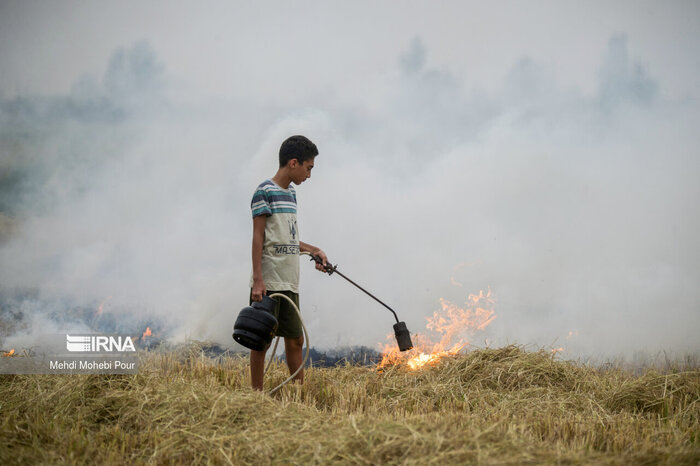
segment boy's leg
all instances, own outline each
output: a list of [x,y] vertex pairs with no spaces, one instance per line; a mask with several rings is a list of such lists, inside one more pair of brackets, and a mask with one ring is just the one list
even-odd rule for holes
[[251,350],[250,353],[250,362],[251,384],[253,389],[259,390],[263,390],[263,380],[265,361],[266,349],[261,351]]
[[[263,351],[250,350],[250,361],[251,385],[253,389],[259,390],[263,390],[263,381],[265,362],[266,351],[269,349],[269,344]],[[252,288],[251,290],[249,300],[249,305],[253,305],[252,292]],[[270,295],[270,292],[266,293]]]
[[[292,375],[299,367],[302,363],[303,356],[302,358],[304,339],[303,335],[299,337],[295,338],[284,337],[286,361],[290,372]],[[303,367],[293,379],[299,383],[303,383],[304,375],[304,370]]]

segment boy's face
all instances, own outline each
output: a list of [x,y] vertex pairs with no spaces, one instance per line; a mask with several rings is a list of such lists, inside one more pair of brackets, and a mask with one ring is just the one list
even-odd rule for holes
[[300,185],[302,183],[307,179],[311,177],[311,171],[314,166],[314,158],[301,163],[296,159],[292,159],[290,162],[291,173],[290,173],[292,180],[296,185]]

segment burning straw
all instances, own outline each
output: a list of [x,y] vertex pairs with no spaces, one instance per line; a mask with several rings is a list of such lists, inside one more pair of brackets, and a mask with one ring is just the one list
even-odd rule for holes
[[469,344],[469,338],[476,332],[483,330],[496,319],[494,308],[495,301],[490,288],[485,293],[482,289],[478,294],[470,294],[463,308],[442,298],[440,300],[441,310],[435,311],[432,317],[427,319],[426,328],[434,335],[438,335],[439,340],[435,341],[429,334],[414,334],[414,349],[408,352],[401,352],[390,335],[386,338],[390,343],[384,345],[383,352],[383,358],[378,366],[378,370],[385,370],[388,366],[404,365],[413,371],[429,365],[433,365],[445,357],[456,355]]

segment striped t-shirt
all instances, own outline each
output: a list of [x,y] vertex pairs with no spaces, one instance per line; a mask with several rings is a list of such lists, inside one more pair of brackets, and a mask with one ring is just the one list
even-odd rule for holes
[[[262,257],[262,272],[267,290],[276,291],[290,290],[298,294],[299,270],[299,236],[297,224],[296,192],[291,184],[288,189],[284,189],[270,180],[266,180],[257,187],[251,202],[251,209],[253,218],[263,215],[267,216],[265,228]],[[251,272],[250,286],[252,287],[253,281]]]

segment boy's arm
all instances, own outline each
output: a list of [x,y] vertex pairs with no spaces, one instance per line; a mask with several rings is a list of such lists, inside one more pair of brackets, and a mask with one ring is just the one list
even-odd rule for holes
[[262,270],[262,255],[264,239],[264,235],[267,217],[264,214],[253,218],[252,260],[253,271],[252,301],[262,301],[262,297],[266,291],[266,286],[263,279]]
[[320,271],[325,272],[325,266],[327,265],[328,259],[324,251],[317,247],[304,242],[300,241],[299,246],[301,252],[308,252],[312,254],[321,258],[323,264],[315,263],[316,269]]

